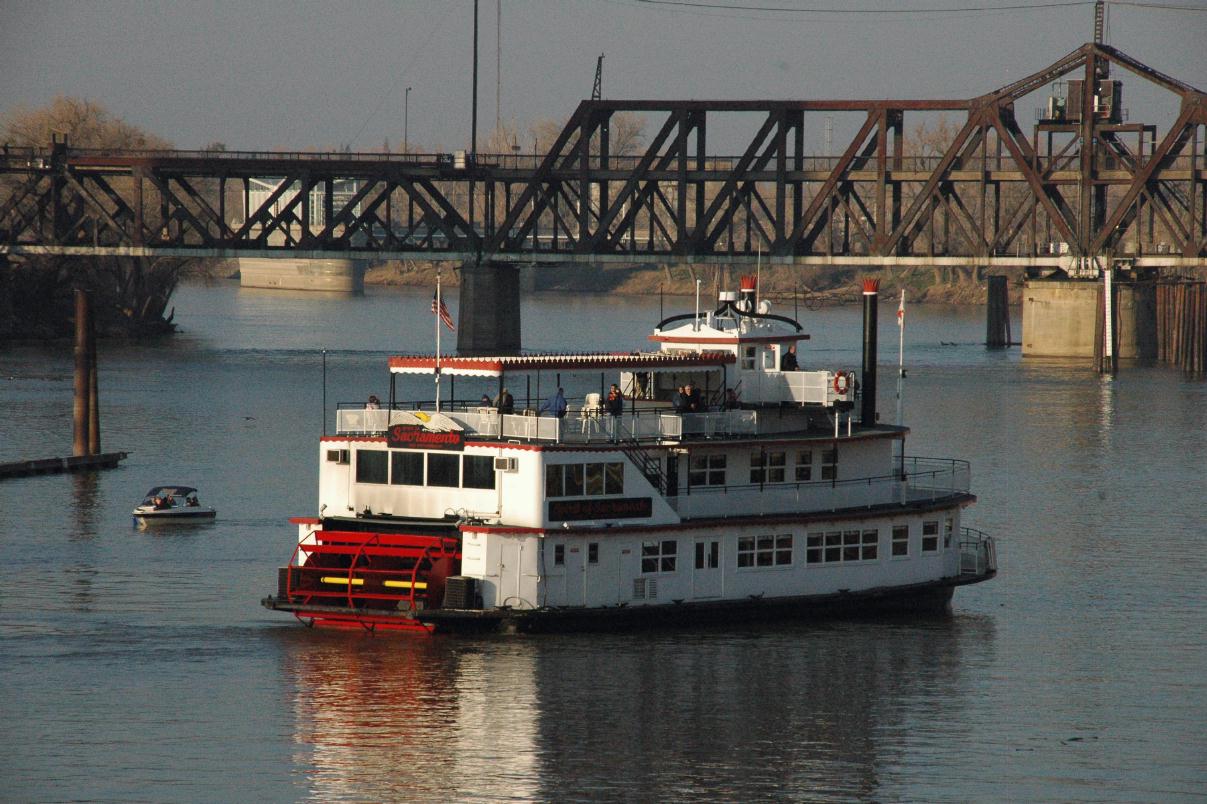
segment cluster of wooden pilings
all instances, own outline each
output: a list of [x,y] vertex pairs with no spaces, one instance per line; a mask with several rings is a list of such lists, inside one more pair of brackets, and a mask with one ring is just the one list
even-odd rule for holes
[[77,289],[75,293],[75,319],[73,433],[73,455],[67,458],[59,457],[0,463],[0,479],[25,477],[34,475],[83,472],[116,467],[128,454],[124,452],[101,453],[97,371],[96,336],[87,292]]
[[1160,282],[1156,288],[1157,351],[1159,360],[1175,365],[1187,371],[1202,373],[1207,369],[1207,282],[1199,281]]

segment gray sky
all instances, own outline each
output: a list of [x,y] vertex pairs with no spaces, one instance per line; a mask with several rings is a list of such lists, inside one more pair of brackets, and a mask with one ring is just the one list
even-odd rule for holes
[[[451,150],[469,144],[472,0],[342,2],[81,2],[0,0],[0,115],[18,105],[41,106],[60,93],[98,101],[116,115],[189,149],[219,140],[232,149],[378,148],[402,139],[404,88],[410,85],[409,126],[412,143]],[[596,57],[604,51],[604,96],[610,98],[961,98],[982,94],[1038,70],[1092,38],[1093,5],[985,13],[903,14],[761,13],[744,9],[694,9],[623,0],[502,0],[502,117],[526,132],[528,123],[540,117],[565,118],[591,90]],[[1108,42],[1162,72],[1207,90],[1207,13],[1112,5]],[[1046,1],[1030,0],[710,0],[728,6],[880,9],[967,8]],[[496,116],[496,0],[481,0],[479,137],[493,128]],[[1126,75],[1124,102],[1133,118],[1162,123],[1172,107],[1151,102]],[[1206,10],[1207,0],[1170,0]]]

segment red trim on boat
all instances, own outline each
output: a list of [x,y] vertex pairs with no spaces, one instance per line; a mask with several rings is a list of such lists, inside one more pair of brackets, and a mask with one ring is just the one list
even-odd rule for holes
[[299,525],[317,525],[322,523],[322,520],[318,518],[308,517],[291,517],[289,520],[290,524]]

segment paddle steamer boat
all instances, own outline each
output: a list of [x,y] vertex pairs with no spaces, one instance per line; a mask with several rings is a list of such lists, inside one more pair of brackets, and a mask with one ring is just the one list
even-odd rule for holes
[[[291,613],[308,625],[419,631],[492,630],[517,631],[633,627],[668,622],[807,616],[833,611],[943,610],[958,586],[989,580],[997,573],[993,539],[962,524],[962,510],[974,502],[966,461],[907,456],[907,428],[879,423],[875,409],[877,285],[864,283],[864,369],[792,367],[785,353],[808,338],[798,322],[757,301],[753,278],[743,278],[742,291],[722,293],[715,309],[667,318],[649,336],[657,348],[645,352],[467,357],[401,356],[389,358],[391,401],[380,409],[340,406],[334,435],[323,436],[319,450],[319,516],[295,518],[300,540],[265,607]],[[415,374],[461,379],[462,388],[523,389],[517,410],[450,400],[414,404],[397,399],[397,378]],[[536,404],[552,384],[572,390],[566,416],[537,415]],[[614,381],[624,394],[623,409],[607,405],[603,398]],[[689,384],[700,392],[687,410],[678,389]],[[592,384],[600,391],[575,395],[574,376]]]

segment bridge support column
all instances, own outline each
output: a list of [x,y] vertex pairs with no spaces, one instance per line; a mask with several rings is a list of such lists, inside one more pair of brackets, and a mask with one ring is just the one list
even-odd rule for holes
[[458,353],[466,355],[506,354],[518,352],[521,348],[520,295],[519,268],[511,263],[491,262],[476,263],[468,262],[462,265],[457,347]]
[[6,255],[0,255],[0,338],[15,334],[15,312],[12,299],[12,292],[13,284],[10,274],[12,266]]

